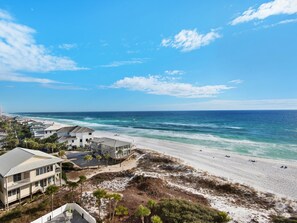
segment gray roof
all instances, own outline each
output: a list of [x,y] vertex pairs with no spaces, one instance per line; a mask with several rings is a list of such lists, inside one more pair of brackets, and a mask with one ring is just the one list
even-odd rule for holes
[[110,138],[102,137],[104,138],[93,138],[92,142],[93,142],[104,145],[111,147],[116,147],[114,148],[125,146],[131,146],[131,143],[129,142],[122,141]]
[[86,127],[74,126],[70,126],[68,127],[64,127],[57,131],[59,133],[65,132],[72,133],[81,133],[90,132],[94,132],[94,130],[90,128]]
[[[49,165],[63,161],[63,160],[59,158],[43,152],[36,150],[32,150],[19,147],[18,147],[0,156],[0,174],[4,177],[31,170],[35,169],[39,167]],[[22,164],[26,161],[33,157],[39,157],[44,158],[34,162],[26,164]]]

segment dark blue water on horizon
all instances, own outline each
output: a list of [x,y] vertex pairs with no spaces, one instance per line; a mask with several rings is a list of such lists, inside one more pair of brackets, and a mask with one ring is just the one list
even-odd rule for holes
[[96,130],[107,131],[134,136],[167,140],[198,145],[211,149],[230,150],[242,154],[264,157],[282,159],[290,159],[297,160],[297,111],[289,111],[173,111],[139,112],[64,112],[42,113],[19,113],[20,115],[44,119],[51,120],[67,124],[88,126]]

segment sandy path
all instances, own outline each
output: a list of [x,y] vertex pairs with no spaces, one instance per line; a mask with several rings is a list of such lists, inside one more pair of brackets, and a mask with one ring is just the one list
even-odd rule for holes
[[118,172],[132,169],[136,167],[138,162],[139,158],[135,159],[131,159],[123,161],[121,165],[120,164],[105,166],[100,166],[100,168],[96,169],[86,169],[79,171],[72,172],[68,174],[67,173],[68,180],[72,181],[76,181],[79,180],[79,176],[81,175],[85,175],[87,179],[89,179],[96,175],[100,173],[111,172]]

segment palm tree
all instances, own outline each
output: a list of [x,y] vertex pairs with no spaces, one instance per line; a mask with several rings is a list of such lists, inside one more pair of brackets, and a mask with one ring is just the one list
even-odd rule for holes
[[129,214],[128,208],[122,205],[119,205],[119,206],[115,208],[115,214],[118,216],[124,216]]
[[140,217],[142,222],[143,223],[144,223],[144,219],[145,217],[150,215],[151,213],[150,209],[149,209],[146,207],[142,205],[140,205],[136,211],[136,216]]
[[78,183],[77,182],[69,181],[68,180],[67,184],[71,191],[71,196],[73,200],[74,198],[74,193],[75,187],[76,189],[78,187]]
[[112,212],[111,208],[112,210],[112,204],[113,194],[107,194],[105,198],[107,198],[109,201],[109,221],[111,221]]
[[85,154],[84,159],[86,162],[89,162],[94,158],[90,155],[86,155]]
[[98,163],[98,169],[99,167],[99,162],[102,158],[102,156],[98,155],[96,155],[96,159]]
[[153,210],[155,207],[157,203],[155,200],[151,199],[149,201],[148,199],[147,206],[150,210]]
[[61,158],[66,155],[66,152],[64,150],[60,150],[58,153],[58,156]]
[[113,198],[115,202],[113,209],[115,209],[113,210],[113,214],[112,219],[114,223],[115,210],[117,206],[118,202],[121,201],[122,197],[120,194],[116,193],[114,193],[113,196]]
[[105,155],[104,153],[104,157],[106,160],[106,165],[108,165],[108,161],[110,157],[110,154],[106,153]]
[[47,195],[51,195],[51,211],[53,211],[53,199],[54,193],[55,193],[57,192],[59,188],[55,185],[51,185],[47,187],[46,192]]
[[151,217],[151,222],[154,223],[163,223],[163,222],[159,216],[155,215]]
[[101,199],[106,198],[107,192],[103,189],[97,189],[97,190],[93,192],[93,196],[96,197],[99,211],[99,217],[101,220],[101,207],[102,203]]
[[80,178],[79,179],[78,183],[80,184],[81,188],[80,204],[81,203],[82,203],[83,187],[83,185],[86,180],[87,180],[86,176],[82,175],[78,177]]

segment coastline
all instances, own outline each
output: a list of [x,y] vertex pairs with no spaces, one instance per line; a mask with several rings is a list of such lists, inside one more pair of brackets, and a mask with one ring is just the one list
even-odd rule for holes
[[[93,135],[96,137],[111,137],[120,140],[127,140],[133,143],[138,149],[147,149],[152,150],[161,154],[168,155],[180,159],[183,163],[201,171],[204,171],[214,176],[226,179],[230,182],[235,183],[239,183],[248,186],[265,193],[271,193],[281,197],[297,200],[297,187],[293,187],[297,184],[297,171],[297,162],[289,160],[281,160],[264,158],[252,157],[238,154],[228,151],[222,151],[194,145],[170,141],[123,135],[117,135],[116,133],[96,130]],[[29,118],[37,121],[52,122],[67,126],[67,124],[60,123],[55,121],[51,121],[38,118]],[[289,168],[285,169],[281,168],[281,166],[286,166]],[[250,160],[255,160],[255,162],[251,162]]]

